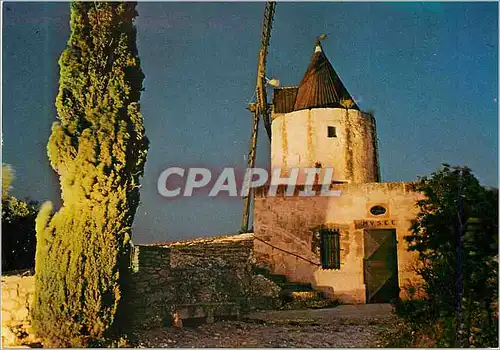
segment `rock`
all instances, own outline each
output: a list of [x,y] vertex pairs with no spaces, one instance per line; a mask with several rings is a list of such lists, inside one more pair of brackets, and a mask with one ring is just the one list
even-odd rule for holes
[[15,314],[15,319],[19,321],[23,321],[29,318],[29,312],[27,308],[25,307],[21,307]]
[[10,299],[2,300],[2,310],[8,310],[12,311],[15,310],[20,307],[19,303],[16,300],[12,299],[8,298]]
[[2,311],[2,323],[6,323],[12,320],[12,316],[11,312],[7,311]]
[[11,289],[9,293],[9,296],[12,298],[17,298],[19,295],[19,291],[16,287],[15,289]]
[[255,296],[272,297],[279,297],[280,291],[281,293],[281,288],[277,284],[272,281],[261,275],[253,275],[252,278],[252,287],[253,291],[252,291]]
[[1,330],[2,334],[2,346],[5,347],[9,347],[15,345],[17,345],[18,338],[10,328],[2,326]]
[[183,326],[182,320],[178,311],[175,311],[172,316],[172,326],[175,328],[182,328]]

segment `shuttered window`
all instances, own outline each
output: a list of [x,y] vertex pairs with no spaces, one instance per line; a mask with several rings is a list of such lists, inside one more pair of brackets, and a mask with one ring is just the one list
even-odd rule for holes
[[322,229],[320,232],[320,253],[322,268],[325,269],[340,269],[340,234],[337,229],[333,230],[329,229]]

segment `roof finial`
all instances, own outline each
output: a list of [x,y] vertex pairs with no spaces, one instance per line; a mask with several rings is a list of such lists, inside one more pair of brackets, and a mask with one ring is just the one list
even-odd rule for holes
[[328,36],[327,34],[320,34],[316,39],[315,48],[315,52],[322,52],[322,47],[320,42],[321,40],[325,40]]

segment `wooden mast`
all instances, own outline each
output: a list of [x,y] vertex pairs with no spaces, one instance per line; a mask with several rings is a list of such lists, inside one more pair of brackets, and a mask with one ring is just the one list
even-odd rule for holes
[[[269,138],[271,140],[271,124],[269,106],[267,102],[266,79],[265,68],[266,70],[266,61],[270,39],[272,25],[276,4],[274,1],[266,2],[262,27],[261,42],[261,46],[259,52],[257,71],[257,78],[255,94],[257,102],[249,104],[248,108],[253,116],[253,124],[251,136],[250,149],[248,159],[248,168],[253,168],[255,164],[259,119],[261,115]],[[250,190],[247,195],[243,197],[244,203],[242,224],[241,228],[241,232],[248,232],[250,207],[251,199],[253,193]],[[251,181],[250,177],[247,184]]]

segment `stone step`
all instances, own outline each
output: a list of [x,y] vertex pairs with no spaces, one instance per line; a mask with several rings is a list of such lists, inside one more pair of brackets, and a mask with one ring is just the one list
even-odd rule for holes
[[265,268],[253,267],[253,273],[256,275],[261,275],[277,284],[282,284],[287,282],[288,281],[286,277],[287,276],[282,275],[272,274],[266,269]]
[[270,275],[271,274],[268,269],[264,268],[266,267],[261,267],[254,265],[252,267],[252,271],[254,275],[259,275],[266,276],[266,277]]
[[316,291],[298,292],[295,291],[287,293],[285,290],[283,295],[281,293],[281,298],[282,302],[281,309],[316,309],[334,307],[338,305],[335,301],[325,298],[322,293]]
[[283,275],[279,275],[271,274],[267,268],[254,266],[253,271],[255,274],[259,274],[274,282],[282,289],[280,293],[280,302],[281,304],[280,309],[295,309],[331,307],[333,301],[327,298],[324,294],[313,289],[312,285],[309,283],[297,283],[288,281],[287,277]]
[[282,275],[271,275],[273,274],[265,276],[265,277],[271,280],[279,285],[286,283],[287,283],[288,280],[287,280],[286,276]]
[[318,299],[322,296],[318,292],[314,290],[306,291],[285,290],[284,291],[283,289],[282,294],[282,295],[286,295],[290,297],[294,300],[303,300],[314,299]]
[[288,282],[280,284],[280,286],[283,290],[300,291],[314,291],[311,284],[309,283],[299,283]]

